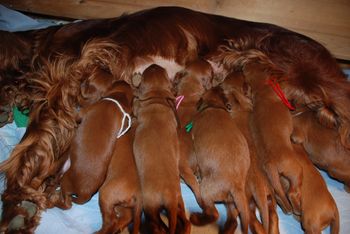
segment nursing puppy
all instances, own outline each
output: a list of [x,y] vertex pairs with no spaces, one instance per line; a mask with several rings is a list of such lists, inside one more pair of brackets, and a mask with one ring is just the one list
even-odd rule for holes
[[347,192],[350,192],[350,150],[345,147],[341,143],[339,133],[334,129],[325,127],[318,122],[316,118],[316,114],[307,108],[304,112],[299,112],[298,108],[294,117],[293,118],[294,130],[291,138],[293,142],[302,144],[307,153],[310,160],[318,167],[328,172],[330,176],[344,183],[344,187]]
[[[131,104],[133,96],[131,87],[123,81],[117,81],[109,90],[107,96],[109,100],[103,99],[91,105],[86,106],[79,111],[80,125],[79,125],[69,150],[68,155],[71,165],[60,181],[61,185],[61,192],[62,198],[56,205],[66,209],[71,207],[71,201],[82,204],[88,201],[94,193],[96,193],[105,180],[107,170],[113,151],[116,139],[124,134],[126,130],[130,127],[129,114],[131,111]],[[115,99],[119,104],[115,103]]]
[[133,153],[133,143],[135,127],[132,127],[125,135],[116,140],[112,156],[105,181],[104,182],[99,191],[99,203],[102,215],[103,223],[102,229],[96,233],[101,234],[107,234],[121,232],[127,225],[133,221],[133,233],[138,234],[139,230],[142,206],[140,184],[137,171]]
[[179,170],[178,166],[179,156],[179,147],[178,132],[179,124],[175,113],[174,96],[171,92],[171,84],[165,69],[155,64],[150,66],[143,72],[140,84],[133,83],[138,87],[136,93],[137,99],[135,99],[133,108],[138,124],[136,129],[134,142],[133,146],[136,164],[141,184],[143,204],[143,208],[146,216],[146,220],[152,233],[163,233],[167,232],[167,228],[160,218],[160,213],[163,208],[166,210],[169,222],[169,233],[174,234],[177,225],[182,225],[180,233],[190,233],[190,224],[186,217],[183,200],[181,195]]
[[186,131],[186,126],[192,119],[196,112],[198,102],[205,91],[210,88],[212,82],[213,72],[211,65],[206,61],[202,59],[198,59],[188,64],[184,70],[177,73],[173,82],[176,95],[178,98],[182,98],[182,101],[177,104],[177,111],[181,126],[179,133],[180,155],[179,167],[181,176],[184,180],[191,188],[194,193],[199,204],[200,202],[200,196],[199,187],[195,175],[197,168],[196,160],[193,154],[193,145],[191,137]]
[[[339,233],[339,213],[335,202],[328,190],[325,182],[319,172],[308,158],[305,151],[301,145],[293,145],[297,153],[296,158],[303,168],[302,195],[300,220],[305,233],[321,233],[323,229],[324,229],[330,225],[331,229],[330,233],[335,234]],[[283,188],[288,190],[289,183],[284,179]]]
[[[248,172],[246,184],[246,195],[249,203],[250,211],[250,228],[253,233],[279,233],[278,222],[278,218],[274,196],[272,189],[265,174],[260,167],[258,160],[258,154],[254,144],[249,126],[249,117],[252,111],[252,103],[250,98],[250,87],[245,83],[245,79],[242,72],[235,71],[229,74],[220,85],[222,88],[232,107],[231,115],[234,121],[246,139],[249,147],[250,161],[250,166]],[[256,216],[256,207],[258,208],[262,222],[262,224],[259,222]]]
[[215,202],[222,202],[227,206],[228,217],[224,229],[224,233],[231,233],[236,227],[236,208],[238,211],[241,219],[242,229],[244,233],[248,233],[249,215],[248,203],[245,194],[247,173],[250,165],[249,152],[248,145],[244,137],[232,119],[229,112],[230,106],[225,96],[221,87],[214,87],[205,93],[199,103],[198,112],[193,119],[193,128],[190,133],[193,140],[194,149],[198,165],[200,178],[200,191],[202,198],[202,204],[199,204],[204,211],[201,213],[193,213],[190,218],[191,222],[196,225],[204,225],[216,221],[220,215],[215,207]]
[[[284,212],[300,212],[302,174],[302,168],[295,159],[295,152],[291,143],[290,139],[293,129],[292,117],[289,110],[274,91],[267,83],[271,77],[268,71],[269,67],[265,65],[254,62],[245,65],[243,71],[247,83],[251,86],[253,101],[253,111],[251,115],[250,123],[253,134],[254,142],[257,148],[257,152],[260,152],[259,158],[274,190],[278,201]],[[287,178],[291,185],[285,195],[280,180],[281,176]]]

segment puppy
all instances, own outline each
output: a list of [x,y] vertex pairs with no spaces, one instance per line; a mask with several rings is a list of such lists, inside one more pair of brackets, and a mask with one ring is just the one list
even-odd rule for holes
[[180,178],[178,166],[179,156],[178,130],[179,126],[175,111],[174,96],[171,92],[171,84],[165,69],[154,64],[145,69],[142,75],[140,84],[133,83],[138,87],[136,94],[137,98],[134,102],[134,111],[138,125],[136,129],[134,142],[133,146],[136,164],[141,184],[143,204],[143,208],[150,228],[152,233],[165,233],[167,228],[160,218],[160,211],[164,208],[167,212],[169,223],[169,233],[174,234],[176,229],[176,225],[182,225],[181,233],[190,233],[190,224],[186,217],[180,187]]
[[196,160],[193,154],[193,145],[191,137],[186,131],[186,126],[192,119],[196,112],[196,105],[205,91],[211,87],[213,72],[211,65],[206,61],[202,59],[198,59],[188,64],[184,70],[176,74],[173,82],[176,95],[183,98],[182,102],[178,104],[177,111],[181,126],[181,130],[179,131],[180,149],[180,156],[179,167],[181,176],[194,193],[198,203],[201,203],[200,198],[199,186],[195,176],[196,170]]
[[193,119],[193,127],[190,133],[193,140],[193,144],[200,175],[200,191],[202,198],[202,204],[199,204],[204,211],[201,213],[193,213],[190,218],[191,222],[196,225],[204,225],[218,220],[219,213],[215,207],[215,202],[222,202],[226,204],[228,216],[224,229],[224,233],[231,233],[236,227],[236,217],[235,212],[237,207],[241,219],[242,229],[244,233],[248,233],[249,215],[249,211],[247,199],[245,195],[247,173],[250,165],[249,152],[248,145],[244,137],[232,119],[229,112],[230,106],[225,96],[221,87],[214,87],[204,94],[199,103],[198,112]]
[[102,229],[96,233],[101,234],[106,234],[120,232],[134,219],[133,233],[138,234],[139,230],[142,206],[141,199],[141,191],[135,162],[133,152],[133,140],[135,127],[132,127],[127,133],[116,141],[105,181],[104,182],[99,191],[99,203],[102,215],[103,223]]
[[[251,86],[253,103],[253,110],[250,119],[250,125],[252,130],[254,142],[259,153],[259,158],[274,190],[276,193],[276,198],[283,210],[289,213],[293,210],[295,212],[300,212],[302,173],[302,168],[295,159],[295,152],[291,143],[290,139],[293,129],[292,117],[287,107],[282,102],[274,91],[267,83],[271,77],[268,71],[269,68],[265,65],[253,62],[245,65],[243,72],[247,83]],[[280,178],[285,176],[291,184],[286,196],[281,185]]]
[[341,143],[339,133],[334,129],[325,127],[318,122],[314,113],[310,110],[307,109],[301,112],[297,110],[293,120],[294,130],[291,138],[293,142],[302,144],[308,155],[310,160],[318,167],[328,172],[330,176],[344,183],[344,187],[347,192],[350,192],[350,150],[348,149]]
[[[296,158],[303,168],[303,174],[301,204],[301,217],[300,217],[302,226],[306,233],[321,233],[326,227],[331,226],[331,232],[329,233],[335,234],[339,233],[339,213],[335,202],[328,190],[325,182],[319,172],[308,158],[305,151],[301,145],[293,145],[297,153]],[[283,183],[284,189],[288,189],[289,183],[283,178]]]
[[[250,228],[253,233],[279,233],[278,222],[278,217],[276,209],[276,204],[273,192],[268,180],[260,167],[256,150],[249,127],[249,116],[252,111],[252,103],[250,98],[250,87],[245,82],[244,77],[242,72],[231,72],[220,85],[222,88],[232,107],[231,115],[234,121],[246,139],[249,147],[250,161],[250,166],[248,171],[246,187],[246,195],[249,202],[250,212]],[[258,207],[263,226],[258,220],[256,216],[256,207]]]
[[108,99],[103,99],[91,105],[86,106],[79,111],[80,123],[70,147],[68,154],[68,159],[71,163],[70,167],[64,174],[61,180],[61,193],[62,197],[61,202],[58,202],[57,206],[66,209],[71,207],[71,201],[82,204],[88,201],[91,197],[100,187],[104,182],[107,170],[113,151],[114,146],[117,138],[121,136],[130,126],[130,121],[131,104],[133,96],[131,87],[125,82],[118,81],[114,83],[112,87],[108,90],[107,95]]

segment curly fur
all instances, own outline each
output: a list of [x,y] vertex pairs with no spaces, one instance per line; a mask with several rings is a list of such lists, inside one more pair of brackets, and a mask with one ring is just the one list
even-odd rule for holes
[[217,51],[212,60],[222,65],[227,70],[240,70],[247,64],[253,61],[268,65],[272,73],[279,81],[287,98],[294,101],[296,105],[307,105],[318,112],[318,121],[326,126],[337,128],[341,136],[341,143],[348,148],[350,147],[350,111],[347,107],[350,100],[350,84],[345,78],[335,60],[326,49],[311,39],[298,34],[284,33],[271,33],[260,38],[243,37],[238,40],[236,39],[227,40],[225,44],[219,46]]
[[[79,59],[65,56],[59,56],[42,62],[43,66],[41,70],[33,73],[29,79],[31,84],[35,89],[34,105],[33,110],[30,114],[30,122],[26,133],[22,140],[15,148],[9,158],[9,159],[0,164],[0,172],[4,173],[6,177],[7,187],[2,198],[4,202],[16,204],[23,200],[28,200],[33,202],[38,206],[38,210],[32,220],[31,225],[36,226],[39,219],[41,210],[45,209],[47,200],[45,194],[45,180],[57,172],[52,170],[59,158],[67,149],[74,134],[76,126],[75,115],[75,110],[77,106],[77,98],[80,93],[80,84],[84,78],[84,74],[95,66],[102,66],[109,69],[114,60],[112,48],[116,46],[107,42],[92,40],[87,43],[83,49]],[[91,56],[93,52],[96,56]],[[109,48],[105,47],[108,44]]]

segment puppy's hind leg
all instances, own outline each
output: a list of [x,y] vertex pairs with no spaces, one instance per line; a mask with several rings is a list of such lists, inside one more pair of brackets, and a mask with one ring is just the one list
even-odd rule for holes
[[178,217],[177,221],[176,234],[190,234],[191,232],[191,224],[187,218],[186,216],[184,204],[182,197],[180,195],[178,205],[178,214],[177,212]]
[[225,203],[225,205],[227,213],[227,218],[223,228],[224,229],[220,231],[220,234],[230,234],[234,233],[236,229],[238,224],[237,222],[238,212],[234,204],[232,203]]

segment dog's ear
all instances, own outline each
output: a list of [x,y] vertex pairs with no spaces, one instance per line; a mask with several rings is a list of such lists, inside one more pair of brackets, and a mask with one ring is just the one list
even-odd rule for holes
[[131,79],[131,84],[134,88],[138,88],[140,86],[142,79],[142,74],[140,73],[134,73]]

